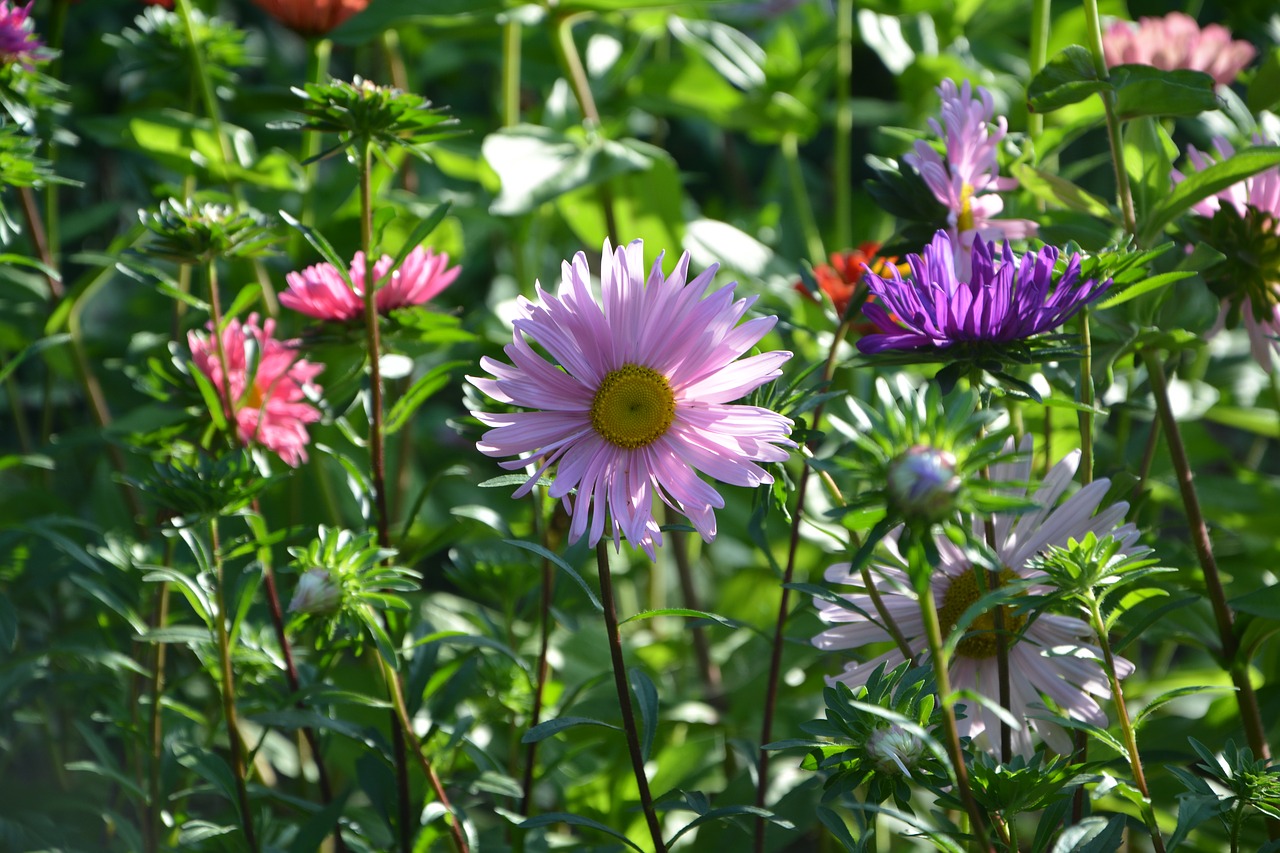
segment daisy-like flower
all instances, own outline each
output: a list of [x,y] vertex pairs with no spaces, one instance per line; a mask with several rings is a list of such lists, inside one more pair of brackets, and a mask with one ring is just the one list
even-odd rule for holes
[[1248,41],[1232,40],[1230,31],[1218,24],[1211,24],[1201,29],[1194,18],[1182,12],[1172,12],[1162,17],[1143,17],[1137,25],[1123,21],[1114,22],[1103,35],[1104,56],[1109,67],[1125,64],[1143,64],[1166,70],[1190,69],[1210,74],[1218,85],[1230,84],[1255,57],[1256,49]]
[[[1070,717],[1104,727],[1107,720],[1095,697],[1108,698],[1111,692],[1088,624],[1073,617],[1045,613],[1031,621],[1004,604],[1003,621],[1009,641],[1010,712],[1025,721],[1055,750],[1068,753],[1071,743],[1059,727],[1033,718],[1047,696]],[[1062,547],[1092,531],[1097,537],[1113,536],[1125,549],[1133,547],[1139,535],[1132,524],[1122,524],[1129,505],[1121,502],[1096,512],[1110,485],[1106,478],[1094,481],[1058,505],[1073,479],[1081,455],[1075,450],[1055,466],[1032,496],[1039,509],[1020,515],[994,515],[995,550],[1002,564],[1001,583],[1038,576],[1027,565],[1032,558],[1052,546]],[[889,560],[871,565],[884,607],[915,655],[927,657],[927,641],[919,603],[911,589],[904,560],[897,547],[901,527],[884,539]],[[995,614],[989,611],[971,622],[950,663],[949,673],[954,690],[969,689],[996,702],[999,697]],[[984,588],[963,551],[943,535],[934,538],[941,559],[930,582],[944,635],[953,629],[964,612],[981,597]],[[867,594],[848,595],[849,608],[821,599],[814,599],[821,619],[832,626],[812,639],[823,650],[853,649],[891,638],[875,616],[877,611]],[[987,731],[990,748],[998,744],[999,719],[986,707],[970,707],[959,724],[961,736],[976,737]],[[851,663],[828,683],[842,682],[856,688],[882,663],[892,668],[904,659],[896,649],[862,663]],[[1031,438],[1022,442],[1022,460],[992,466],[992,481],[1026,483],[1031,473]],[[845,563],[828,568],[825,578],[832,583],[861,587],[862,581]],[[1012,733],[1014,746],[1021,754],[1029,754],[1033,745],[1026,725]],[[1128,660],[1116,658],[1117,675],[1124,678],[1135,669]],[[985,536],[984,519],[973,518],[974,538]]]
[[12,4],[7,0],[0,0],[0,67],[14,63],[29,65],[44,43],[34,34],[34,23],[30,18],[30,13],[34,0],[23,6]]
[[215,341],[211,335],[193,331],[187,337],[196,368],[207,377],[222,397],[229,392],[239,439],[243,444],[259,444],[278,454],[285,463],[295,467],[307,458],[306,449],[309,439],[305,425],[319,420],[320,414],[308,400],[308,396],[318,396],[321,389],[312,382],[324,367],[298,358],[294,341],[279,341],[273,337],[275,322],[270,319],[260,326],[258,315],[252,313],[245,323],[233,319],[225,325],[221,337],[227,368],[225,377]]
[[[594,546],[609,529],[618,547],[621,534],[653,558],[662,536],[651,509],[655,496],[686,516],[706,542],[716,534],[715,508],[724,507],[723,497],[697,475],[698,469],[728,484],[752,487],[773,482],[771,475],[754,461],[777,462],[787,459],[792,421],[767,409],[729,403],[777,377],[790,352],[773,351],[738,359],[774,327],[776,316],[760,317],[741,322],[755,298],[734,300],[735,282],[704,295],[718,264],[687,282],[689,255],[682,255],[670,276],[663,277],[660,254],[645,280],[642,240],[614,250],[606,239],[601,260],[602,304],[592,292],[586,256],[581,252],[562,266],[562,280],[554,296],[538,286],[536,302],[522,299],[513,342],[505,348],[510,365],[485,357],[480,365],[495,378],[468,377],[470,382],[497,401],[534,410],[507,414],[472,413],[490,428],[476,446],[489,457],[517,456],[500,464],[511,471],[535,465],[536,471],[514,496],[524,496],[553,464],[558,468],[549,495],[564,499],[571,513],[570,539],[587,535]],[[552,361],[533,351],[530,340],[540,344]]]
[[1053,272],[1060,251],[1051,246],[1016,257],[1006,242],[998,260],[994,243],[978,240],[971,249],[970,275],[960,274],[950,235],[939,230],[922,255],[908,254],[909,277],[905,279],[896,267],[889,267],[890,279],[871,272],[867,276],[868,287],[879,301],[864,306],[864,313],[879,331],[858,340],[858,349],[869,354],[898,349],[945,348],[958,344],[994,344],[1014,342],[1057,328],[1110,286],[1111,280],[1079,282],[1080,255],[1073,255],[1055,286]]
[[[1207,277],[1210,287],[1222,300],[1222,307],[1215,325],[1206,336],[1211,336],[1226,327],[1242,323],[1250,341],[1252,355],[1265,371],[1272,368],[1272,351],[1280,353],[1280,167],[1272,167],[1228,187],[1196,204],[1193,212],[1208,219],[1206,241],[1224,254],[1226,260]],[[1189,146],[1186,154],[1197,172],[1220,161]],[[1221,161],[1233,155],[1235,150],[1226,139],[1219,137],[1213,141]],[[1171,175],[1175,185],[1186,177],[1175,170]]]
[[982,87],[972,88],[966,80],[959,88],[948,78],[937,89],[942,101],[941,121],[930,119],[929,124],[934,133],[945,140],[945,159],[927,142],[918,139],[912,152],[902,158],[917,171],[938,200],[949,210],[948,223],[963,271],[967,263],[968,250],[977,239],[1018,239],[1033,236],[1038,228],[1033,221],[1018,219],[996,219],[1003,209],[1003,200],[995,193],[1014,189],[1018,186],[1016,179],[998,176],[997,151],[1007,132],[1007,120],[1002,116],[995,119],[992,95]]
[[[337,268],[325,262],[287,275],[288,290],[279,296],[281,305],[322,320],[345,322],[359,317],[363,312],[365,257],[363,252],[357,252],[349,268],[350,287]],[[461,270],[458,266],[448,268],[448,257],[446,253],[435,254],[429,249],[420,246],[411,251],[401,266],[384,281],[394,261],[391,256],[385,255],[373,265],[376,285],[375,303],[378,311],[384,315],[395,309],[424,303],[435,297],[456,279]]]
[[368,6],[369,0],[254,0],[252,1],[283,25],[305,36],[319,36],[327,34],[354,15],[362,11]]

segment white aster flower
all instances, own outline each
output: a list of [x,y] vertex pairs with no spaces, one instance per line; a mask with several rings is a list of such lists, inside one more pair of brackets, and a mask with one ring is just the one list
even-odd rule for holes
[[[1074,617],[1042,613],[1028,624],[1027,617],[1005,604],[1004,623],[1009,640],[1010,713],[1028,723],[1012,733],[1014,750],[1024,755],[1032,752],[1031,728],[1056,751],[1066,753],[1072,746],[1061,728],[1031,717],[1043,714],[1046,696],[1069,717],[1105,727],[1107,719],[1096,699],[1111,697],[1099,650],[1086,623]],[[1003,565],[1004,582],[1038,576],[1027,566],[1031,558],[1053,546],[1063,547],[1091,532],[1100,537],[1113,536],[1126,550],[1135,544],[1139,535],[1132,524],[1122,524],[1129,506],[1124,501],[1096,512],[1111,483],[1098,479],[1058,505],[1073,480],[1081,454],[1075,450],[1055,466],[1032,496],[1039,508],[1019,515],[997,513],[993,519],[995,551]],[[927,658],[927,643],[920,608],[906,573],[906,562],[898,548],[899,528],[887,535],[884,545],[891,561],[874,562],[870,568],[885,608],[917,658]],[[988,612],[973,620],[951,659],[949,672],[953,690],[969,690],[997,702],[999,697],[997,654],[994,613]],[[934,539],[941,559],[930,581],[944,635],[951,631],[964,611],[981,596],[983,588],[963,550],[941,535]],[[815,598],[821,620],[833,625],[812,639],[815,646],[827,650],[852,649],[891,639],[867,594],[847,595],[850,607]],[[971,704],[959,725],[960,735],[976,738],[987,732],[986,745],[993,750],[998,742],[999,720],[991,710]],[[904,659],[897,648],[869,660],[848,664],[842,674],[827,679],[857,688],[882,663],[891,669]],[[1021,460],[992,466],[992,481],[1026,483],[1030,475],[1032,442],[1028,436],[1020,446]],[[848,562],[826,570],[828,582],[862,587],[861,575],[850,575]],[[1116,658],[1117,675],[1123,679],[1135,669],[1128,660]],[[983,518],[973,518],[974,537],[985,536]]]

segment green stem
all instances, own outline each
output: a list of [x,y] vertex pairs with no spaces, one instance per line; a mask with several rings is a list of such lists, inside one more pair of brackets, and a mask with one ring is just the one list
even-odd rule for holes
[[1123,740],[1127,750],[1135,785],[1144,798],[1142,806],[1143,816],[1151,836],[1155,853],[1164,853],[1165,847],[1152,804],[1134,731],[1127,710],[1119,679],[1116,674],[1115,660],[1111,649],[1107,632],[1097,599],[1090,593],[1087,602],[1091,624],[1104,658],[1104,665],[1110,684],[1113,702],[1115,706]]
[[[399,674],[381,655],[375,648],[374,653],[379,664],[379,668],[393,703],[394,716],[400,728],[406,733],[412,750],[425,777],[431,786],[438,800],[449,815],[448,824],[453,845],[457,853],[469,853],[469,847],[461,826],[461,822],[453,808],[438,775],[423,749],[422,745],[412,727]],[[374,614],[370,613],[369,618],[379,618]]]
[[[987,836],[986,821],[971,791],[965,759],[959,735],[949,674],[949,663],[943,643],[941,628],[931,587],[927,581],[931,569],[923,555],[923,548],[913,531],[908,553],[911,567],[909,571],[920,602],[922,618],[942,712],[945,745],[953,766],[958,794],[970,821],[975,843],[988,853],[995,853]],[[925,583],[918,582],[917,578],[925,578]]]
[[785,165],[796,217],[800,226],[810,260],[815,264],[823,262],[826,256],[822,240],[814,216],[812,207],[805,184],[798,151],[798,138],[795,133],[788,132],[783,135],[780,144],[780,151]]
[[[1107,90],[1100,93],[1102,99],[1117,188],[1117,193],[1126,233],[1136,234],[1136,220],[1133,200],[1127,172],[1124,166],[1120,122],[1116,113],[1116,97],[1113,91]],[[1093,60],[1095,71],[1099,79],[1108,80],[1109,74],[1104,53],[1100,18],[1097,0],[1085,0],[1084,5],[1090,50]]]
[[[541,564],[541,583],[539,603],[539,651],[536,669],[536,681],[530,718],[529,728],[534,728],[540,723],[546,685],[549,674],[549,643],[552,624],[551,606],[554,594],[555,570],[550,560],[543,557]],[[534,740],[527,745],[522,790],[521,814],[527,817],[531,816],[532,800],[532,789],[534,782],[538,741]],[[544,549],[550,549],[549,529],[544,519],[544,497],[542,488],[534,487],[532,494],[534,506],[533,518],[536,537]],[[523,834],[518,840],[523,845]]]
[[[1029,63],[1030,61],[1030,77],[1034,77],[1047,63],[1047,49],[1050,33],[1050,12],[1051,0],[1032,0]],[[1030,112],[1028,116],[1028,133],[1033,142],[1037,141],[1044,128],[1044,117],[1042,113]]]
[[251,807],[247,789],[244,747],[239,733],[235,704],[235,691],[226,599],[226,587],[217,520],[216,515],[209,522],[211,556],[215,567],[216,583],[215,631],[221,667],[221,688],[224,718],[228,731],[232,769],[235,781],[237,797],[246,844],[251,851],[259,850],[253,823]]
[[596,545],[596,554],[601,586],[601,596],[616,690],[634,776],[637,784],[641,805],[649,831],[655,853],[666,853],[666,847],[651,795],[645,770],[634,712],[631,701],[622,648],[606,539],[602,539]]
[[510,15],[503,27],[502,94],[503,127],[512,127],[520,122],[520,89],[521,71],[522,25],[515,15]]
[[[601,118],[591,90],[590,83],[573,37],[572,26],[578,16],[570,15],[556,20],[553,44],[558,59],[574,94],[584,119],[583,123],[590,136],[600,132]],[[621,238],[618,230],[612,195],[608,182],[599,184],[598,192],[606,227],[607,235],[616,245]]]
[[[182,21],[187,38],[188,51],[198,84],[198,88],[207,115],[212,125],[223,163],[229,166],[237,162],[235,152],[223,123],[215,89],[205,61],[204,54],[197,39],[192,12],[191,0],[175,0],[175,9]],[[267,271],[259,259],[254,259],[253,264],[257,281],[261,288],[263,306],[268,316],[275,317],[280,309]],[[237,181],[227,179],[228,187],[238,210],[244,208],[244,201]]]
[[[309,228],[314,228],[316,221],[316,189],[320,166],[318,162],[307,163],[320,154],[322,140],[320,133],[302,133],[302,141],[301,160],[304,164],[304,188],[301,202],[300,221]],[[333,42],[322,37],[310,41],[306,77],[307,81],[322,85],[327,79]],[[291,239],[295,242],[294,251],[300,248],[304,239],[300,230],[295,229]]]
[[[837,248],[852,246],[852,143],[853,109],[851,99],[851,79],[853,68],[854,0],[837,0],[836,42],[836,102],[834,156],[835,208],[835,239]],[[815,263],[822,260],[822,255],[811,259]]]
[[[148,820],[145,829],[145,853],[156,853],[159,849],[162,830],[161,785],[161,769],[163,757],[163,718],[161,705],[163,696],[167,643],[155,643],[152,658],[152,669],[150,687],[151,714],[150,727],[150,756],[148,780]],[[153,620],[153,628],[162,629],[167,625],[170,595],[168,582],[161,582],[157,596]],[[172,539],[166,539],[164,565],[171,566],[173,548]]]
[[[706,628],[699,626],[691,628],[693,651],[707,702],[722,712],[727,710],[727,697],[723,691],[720,669],[712,658]],[[671,533],[670,552],[675,563],[684,606],[695,611],[703,609],[694,581],[694,574],[689,555],[689,536],[681,531],[675,531]],[[679,514],[667,505],[664,509],[667,525],[680,524]]]
[[[1092,376],[1092,353],[1089,311],[1087,307],[1080,312],[1082,352],[1080,362],[1080,402],[1091,409],[1094,404],[1095,394]],[[1081,485],[1087,485],[1093,481],[1093,411],[1079,411],[1078,416],[1081,446],[1081,455],[1079,473]]]
[[1256,696],[1249,677],[1247,660],[1240,660],[1240,650],[1233,619],[1214,554],[1208,528],[1193,482],[1193,475],[1177,422],[1171,407],[1163,366],[1149,351],[1141,350],[1140,354],[1147,368],[1161,426],[1165,434],[1190,530],[1192,541],[1200,564],[1219,636],[1222,659],[1236,688],[1236,696],[1247,741],[1255,757],[1270,759],[1271,753]]

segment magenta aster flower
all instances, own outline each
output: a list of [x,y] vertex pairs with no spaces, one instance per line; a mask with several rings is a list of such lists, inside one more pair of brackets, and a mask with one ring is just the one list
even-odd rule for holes
[[[774,327],[776,316],[754,318],[740,324],[755,298],[734,300],[734,283],[703,295],[718,265],[687,282],[689,255],[682,255],[670,277],[662,276],[661,254],[644,280],[642,240],[615,250],[605,240],[601,265],[603,304],[593,294],[585,255],[580,252],[562,267],[562,281],[554,296],[538,287],[536,301],[522,299],[513,342],[505,348],[512,365],[484,357],[480,365],[495,378],[468,378],[471,383],[497,401],[534,410],[507,414],[472,413],[490,428],[476,446],[488,456],[517,456],[500,464],[511,471],[534,465],[536,470],[514,496],[526,495],[546,470],[558,466],[550,496],[564,499],[571,514],[570,539],[587,535],[594,546],[609,528],[617,545],[621,534],[653,556],[662,539],[651,509],[655,496],[686,516],[707,542],[716,535],[714,509],[725,506],[722,496],[696,474],[700,470],[725,483],[751,487],[772,482],[772,477],[754,461],[779,462],[786,459],[792,421],[767,409],[729,403],[780,375],[779,367],[792,353],[773,351],[738,359]],[[550,355],[550,361],[532,350],[531,339]]]
[[[280,295],[280,304],[318,319],[340,322],[352,320],[363,313],[365,258],[363,252],[356,252],[348,272],[351,282],[350,287],[339,270],[329,263],[321,263],[287,275],[288,290]],[[447,268],[449,257],[444,253],[436,254],[423,247],[416,247],[406,258],[402,265],[384,281],[394,261],[390,255],[384,255],[374,266],[376,286],[375,302],[378,312],[385,314],[398,308],[425,303],[436,296],[453,282],[461,271],[460,267]]]
[[929,119],[930,128],[945,141],[945,159],[930,145],[922,140],[915,142],[915,152],[906,154],[903,159],[917,170],[934,195],[949,211],[948,222],[955,247],[963,258],[976,239],[1017,239],[1033,236],[1038,227],[1029,220],[1002,220],[994,218],[1003,210],[1003,200],[994,193],[1016,189],[1017,180],[999,177],[997,155],[999,145],[1007,133],[1007,122],[1004,117],[994,118],[994,106],[991,94],[981,86],[974,91],[966,80],[959,88],[948,78],[937,89],[942,100],[941,121]]
[[[1216,325],[1206,335],[1212,336],[1226,327],[1242,323],[1250,341],[1252,356],[1266,371],[1272,368],[1272,351],[1280,353],[1280,167],[1272,167],[1228,187],[1196,204],[1193,211],[1207,219],[1205,241],[1225,254],[1225,261],[1205,278],[1211,288],[1223,301]],[[1219,161],[1188,145],[1187,155],[1197,172]],[[1220,160],[1234,155],[1234,148],[1224,138],[1218,137],[1213,141]],[[1171,174],[1175,185],[1186,177],[1176,170]]]
[[1231,84],[1256,55],[1256,49],[1248,41],[1232,40],[1230,31],[1218,24],[1210,24],[1201,30],[1194,18],[1182,12],[1172,12],[1162,17],[1143,17],[1137,25],[1122,21],[1114,22],[1103,35],[1104,56],[1109,67],[1125,64],[1143,64],[1166,70],[1190,69],[1209,73],[1219,85]]
[[[260,327],[257,314],[252,314],[243,325],[236,319],[225,324],[222,334],[231,401],[240,441],[246,444],[260,444],[275,452],[289,465],[295,467],[307,458],[305,447],[310,441],[305,425],[319,420],[320,414],[307,398],[318,396],[321,389],[312,382],[324,366],[299,359],[293,341],[283,342],[273,338],[275,322],[269,319]],[[228,387],[215,341],[210,335],[192,331],[187,337],[195,365],[222,395],[226,395]]]
[[[1043,706],[1046,695],[1070,717],[1104,727],[1107,719],[1094,697],[1109,698],[1109,688],[1089,626],[1078,618],[1044,613],[1031,620],[1004,604],[1003,623],[1009,636],[1010,710],[1060,753],[1070,752],[1071,743],[1058,726],[1028,718]],[[1082,540],[1090,531],[1100,538],[1112,536],[1129,550],[1139,538],[1134,525],[1122,523],[1129,506],[1122,502],[1096,512],[1111,483],[1099,478],[1057,506],[1073,479],[1081,455],[1077,449],[1052,468],[1032,498],[1040,508],[1022,515],[996,514],[992,520],[1003,583],[1037,576],[1028,561],[1051,546],[1065,547],[1070,539]],[[889,560],[871,565],[883,605],[916,657],[928,658],[926,634],[918,601],[911,589],[904,560],[897,547],[901,527],[885,537]],[[972,621],[948,668],[954,690],[966,689],[997,701],[999,697],[995,614],[988,612]],[[981,597],[982,586],[963,550],[942,535],[934,538],[941,559],[930,581],[943,632],[949,634],[965,611]],[[848,595],[849,607],[815,598],[821,620],[833,626],[812,639],[815,646],[827,650],[852,649],[891,639],[868,594]],[[861,663],[848,663],[843,673],[827,680],[860,687],[881,662],[891,669],[904,659],[896,649]],[[974,738],[988,731],[987,748],[996,748],[999,722],[985,707],[968,707],[959,732]],[[1031,438],[1023,440],[1021,460],[992,466],[991,479],[997,482],[1027,482],[1031,472]],[[827,581],[862,588],[861,574],[850,574],[848,562],[827,569]],[[1032,750],[1027,726],[1013,732],[1014,747],[1024,755]],[[1129,661],[1116,658],[1117,674],[1123,678],[1135,669]],[[985,537],[985,519],[974,517],[972,527],[974,537]],[[1047,594],[1047,587],[1031,586],[1028,594]]]
[[0,0],[0,66],[16,63],[29,64],[43,44],[33,31],[34,24],[29,17],[34,0],[24,6],[12,5],[6,0]]
[[1006,242],[998,259],[994,243],[978,240],[971,250],[971,273],[966,279],[957,273],[957,262],[948,233],[939,230],[922,255],[907,255],[910,275],[906,280],[895,266],[887,267],[890,279],[869,271],[864,279],[877,300],[863,306],[863,313],[879,330],[858,340],[858,349],[869,354],[897,349],[936,348],[940,349],[963,343],[1006,343],[1022,340],[1058,327],[1110,286],[1111,280],[1079,282],[1080,255],[1073,255],[1055,286],[1053,272],[1060,251],[1051,246],[1016,257]]

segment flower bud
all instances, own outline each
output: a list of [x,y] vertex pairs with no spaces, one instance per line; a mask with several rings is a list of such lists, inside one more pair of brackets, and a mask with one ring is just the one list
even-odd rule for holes
[[322,614],[331,612],[337,608],[341,601],[341,590],[333,583],[329,571],[323,568],[312,568],[305,572],[299,580],[289,607],[289,611],[313,614]]
[[865,743],[866,754],[875,764],[880,771],[891,774],[901,774],[910,778],[912,768],[917,766],[925,754],[926,747],[919,738],[895,724],[885,728],[881,728],[872,733]]
[[947,516],[954,508],[955,499],[961,484],[955,469],[957,459],[951,452],[923,445],[915,445],[901,454],[890,463],[888,471],[888,493],[892,507],[909,520],[928,522],[937,521]]

